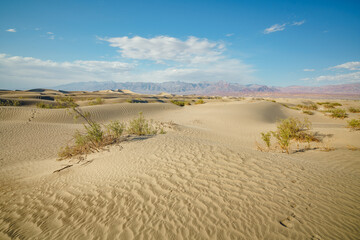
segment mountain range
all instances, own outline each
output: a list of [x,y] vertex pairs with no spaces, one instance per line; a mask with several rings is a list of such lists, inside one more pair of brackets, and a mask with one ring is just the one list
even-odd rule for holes
[[208,82],[192,83],[176,81],[177,82],[165,82],[161,83],[145,82],[93,82],[77,82],[53,87],[52,89],[72,91],[92,91],[122,89],[130,90],[137,93],[150,94],[157,94],[163,92],[174,94],[188,95],[189,94],[212,95],[234,95],[264,93],[268,93],[281,94],[285,93],[294,94],[345,94],[345,95],[349,94],[353,95],[360,94],[360,83],[333,85],[328,85],[316,87],[300,86],[278,87],[254,84],[243,85],[238,83],[218,82]]

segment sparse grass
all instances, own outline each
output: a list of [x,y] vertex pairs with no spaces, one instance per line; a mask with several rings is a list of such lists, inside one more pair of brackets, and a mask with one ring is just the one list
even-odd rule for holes
[[330,117],[334,118],[338,118],[343,119],[348,117],[348,116],[345,109],[333,109],[328,111],[328,112],[331,113]]
[[195,102],[196,106],[198,104],[204,104],[205,103],[203,99],[200,99]]
[[326,108],[332,108],[332,109],[336,107],[337,106],[341,106],[343,105],[337,102],[319,102],[316,104],[322,105]]
[[89,102],[89,105],[99,105],[104,103],[104,99],[100,98],[102,97],[98,97],[94,100]]
[[360,113],[360,107],[358,108],[352,107],[350,107],[348,108],[349,112],[354,113]]
[[316,104],[315,103],[312,103],[308,104],[304,104],[306,105],[298,104],[297,107],[302,109],[303,110],[317,110],[318,108]]
[[70,108],[79,106],[75,103],[75,102],[73,98],[69,97],[60,97],[55,99],[55,103],[49,103],[39,102],[35,105],[39,108],[45,108],[49,109],[60,108]]
[[172,103],[179,106],[183,107],[185,105],[185,101],[171,100],[171,104]]
[[21,106],[21,102],[16,100],[4,100],[0,99],[0,106]]
[[360,130],[360,120],[354,119],[352,119],[348,121],[348,125],[347,127],[353,130]]
[[314,112],[313,112],[309,110],[303,110],[302,113],[309,115],[314,115]]

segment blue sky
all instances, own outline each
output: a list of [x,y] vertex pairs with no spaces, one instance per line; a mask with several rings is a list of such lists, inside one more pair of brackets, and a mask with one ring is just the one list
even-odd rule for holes
[[0,5],[0,88],[20,89],[39,87],[49,87],[79,81],[149,81],[153,82],[174,81],[198,82],[203,81],[224,81],[248,84],[255,83],[275,86],[336,84],[360,82],[360,1],[186,1],[35,1],[1,0]]

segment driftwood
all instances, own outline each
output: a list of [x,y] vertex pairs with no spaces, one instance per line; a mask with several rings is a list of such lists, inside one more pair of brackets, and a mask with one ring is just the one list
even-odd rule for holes
[[53,173],[59,172],[63,170],[73,166],[74,165],[66,165],[66,166],[60,169],[54,171]]

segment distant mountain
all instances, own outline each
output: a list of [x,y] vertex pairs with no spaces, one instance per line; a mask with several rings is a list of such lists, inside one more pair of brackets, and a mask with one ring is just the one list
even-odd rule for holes
[[182,94],[180,95],[191,94],[218,95],[231,95],[272,93],[283,94],[281,93],[298,94],[304,93],[309,94],[360,94],[360,83],[333,85],[329,85],[317,87],[296,86],[282,87],[273,87],[264,85],[252,84],[244,85],[236,83],[218,82],[211,82],[191,83],[176,81],[178,82],[165,82],[161,83],[143,82],[78,82],[54,87],[53,89],[71,91],[96,91],[113,89],[127,89],[137,93],[150,94],[157,94],[163,92],[167,92],[173,94]]
[[191,83],[176,81],[178,82],[165,82],[161,83],[143,82],[127,82],[123,83],[119,82],[79,82],[56,86],[52,89],[72,91],[95,91],[113,89],[126,89],[130,90],[134,92],[146,94],[157,94],[162,92],[166,92],[174,94],[206,94],[221,95],[233,93],[246,92],[275,92],[279,91],[277,88],[265,86],[266,85],[257,85],[253,84],[247,85],[242,85],[237,83],[217,82],[211,82]]

